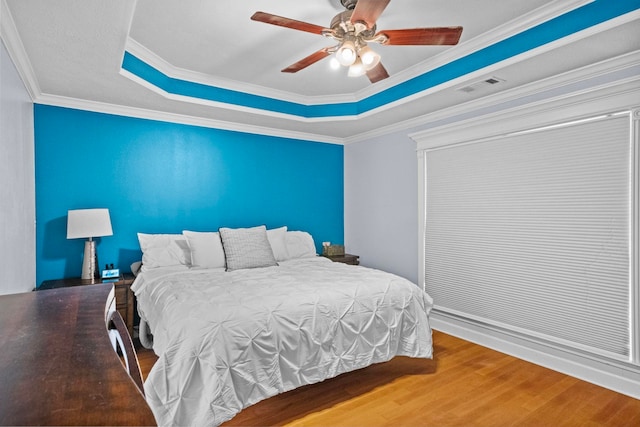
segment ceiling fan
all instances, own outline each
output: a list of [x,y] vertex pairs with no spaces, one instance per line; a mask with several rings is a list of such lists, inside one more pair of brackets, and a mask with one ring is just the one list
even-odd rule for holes
[[346,10],[336,15],[332,20],[328,28],[263,12],[256,12],[250,19],[257,21],[321,35],[336,40],[338,45],[321,49],[282,70],[282,72],[295,73],[335,53],[331,66],[338,69],[341,65],[349,67],[348,75],[354,77],[366,74],[372,84],[390,76],[380,61],[380,56],[367,45],[371,42],[386,45],[454,45],[458,43],[463,27],[444,27],[422,28],[376,31],[376,21],[391,0],[340,0]]

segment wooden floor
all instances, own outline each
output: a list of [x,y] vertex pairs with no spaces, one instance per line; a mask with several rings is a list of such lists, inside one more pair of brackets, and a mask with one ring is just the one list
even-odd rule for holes
[[[428,360],[397,357],[390,361],[279,395],[247,408],[222,426],[487,426],[640,426],[640,401],[594,385],[448,335],[434,331],[434,360]],[[141,349],[138,354],[145,379],[156,359],[152,351]]]

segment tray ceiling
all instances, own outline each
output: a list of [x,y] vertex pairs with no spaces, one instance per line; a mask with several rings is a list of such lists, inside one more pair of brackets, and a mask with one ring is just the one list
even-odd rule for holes
[[[621,0],[615,9],[601,1],[516,0],[502,3],[494,0],[459,0],[452,2],[429,0],[392,0],[378,21],[378,29],[388,29],[459,25],[464,27],[460,43],[455,46],[374,46],[391,77],[374,84],[364,77],[348,77],[345,70],[330,70],[328,58],[292,75],[279,70],[317,50],[332,45],[332,41],[321,36],[249,20],[254,11],[263,11],[327,27],[332,17],[344,9],[337,0],[295,1],[291,0],[226,2],[194,0],[113,0],[108,2],[92,0],[2,0],[2,38],[36,102],[185,122],[246,131],[338,143],[354,140],[378,130],[415,122],[425,115],[628,53],[640,49],[637,3]],[[495,77],[499,84],[482,84]]]

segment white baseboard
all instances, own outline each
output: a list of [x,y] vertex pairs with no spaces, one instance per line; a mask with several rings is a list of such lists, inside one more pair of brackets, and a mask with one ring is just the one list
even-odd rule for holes
[[473,321],[451,317],[443,313],[431,312],[431,328],[527,361],[580,379],[640,400],[640,369],[632,367],[628,368],[604,361],[600,361],[530,340],[525,337],[519,337]]

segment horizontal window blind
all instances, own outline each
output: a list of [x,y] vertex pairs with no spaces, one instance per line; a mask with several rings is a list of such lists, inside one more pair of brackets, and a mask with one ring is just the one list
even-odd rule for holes
[[425,175],[425,287],[439,309],[465,316],[605,356],[628,361],[631,356],[631,272],[633,148],[631,141],[630,114],[624,114],[428,150],[424,152]]

